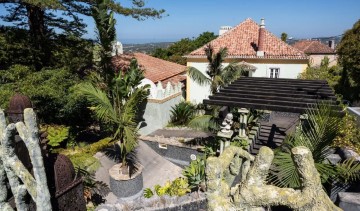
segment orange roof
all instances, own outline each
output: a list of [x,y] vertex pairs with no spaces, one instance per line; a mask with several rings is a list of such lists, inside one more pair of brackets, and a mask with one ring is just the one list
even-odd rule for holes
[[[216,52],[221,48],[227,47],[228,53],[228,58],[256,58],[279,59],[307,59],[306,55],[301,51],[291,46],[284,42],[267,30],[265,28],[265,40],[264,47],[265,57],[259,57],[256,55],[256,51],[258,43],[259,33],[260,26],[256,22],[249,18],[244,21],[238,25],[222,35],[210,42],[210,43],[214,48]],[[192,52],[185,57],[189,58],[205,58],[204,46]]]
[[167,61],[160,59],[141,53],[135,53],[133,54],[124,54],[117,56],[113,57],[112,61],[115,67],[122,69],[128,67],[132,58],[136,58],[140,67],[145,70],[144,74],[146,79],[147,78],[155,83],[161,81],[167,83],[167,81],[174,83],[185,80],[186,76],[182,76],[185,72],[186,66]]
[[335,50],[324,44],[319,41],[315,40],[302,40],[293,44],[293,48],[294,47],[302,51],[307,54],[335,54]]

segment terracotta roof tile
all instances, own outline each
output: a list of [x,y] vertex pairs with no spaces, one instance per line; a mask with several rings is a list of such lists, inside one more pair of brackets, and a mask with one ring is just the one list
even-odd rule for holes
[[[282,59],[307,59],[306,55],[301,51],[293,47],[282,41],[277,37],[267,30],[265,28],[265,42],[264,47],[265,57],[258,57],[256,54],[257,45],[259,36],[259,32],[260,26],[256,22],[249,18],[244,21],[238,25],[222,35],[210,42],[210,44],[214,47],[215,51],[225,47],[228,49],[228,58],[259,58]],[[205,57],[204,46],[188,54],[186,57],[191,58],[200,58]]]
[[160,59],[141,53],[136,53],[132,54],[124,54],[119,56],[113,57],[112,61],[116,69],[123,69],[128,67],[132,58],[136,58],[140,67],[145,70],[144,74],[146,78],[156,83],[160,81],[165,82],[163,85],[169,81],[173,83],[176,83],[185,79],[182,75],[186,74],[185,73],[186,66],[181,65],[171,62]]
[[324,44],[319,41],[313,40],[302,40],[293,44],[293,48],[294,47],[302,51],[307,54],[335,54],[335,50]]

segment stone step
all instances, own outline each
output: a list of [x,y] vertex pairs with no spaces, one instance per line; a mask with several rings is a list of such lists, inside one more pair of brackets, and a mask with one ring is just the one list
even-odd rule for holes
[[260,132],[258,136],[260,138],[266,138],[270,137],[270,134],[271,136],[271,137],[279,139],[284,139],[286,136],[282,134],[276,133],[275,132],[272,136],[270,133],[268,133]]

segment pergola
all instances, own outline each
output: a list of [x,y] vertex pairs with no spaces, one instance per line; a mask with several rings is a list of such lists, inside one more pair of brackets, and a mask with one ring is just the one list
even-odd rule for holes
[[289,112],[302,114],[305,113],[306,109],[310,108],[318,102],[321,101],[327,101],[335,110],[341,110],[341,107],[339,106],[333,91],[325,80],[313,80],[268,78],[250,77],[241,77],[229,85],[221,89],[216,93],[203,100],[204,104],[227,106],[241,108],[249,108],[274,111]]
[[[229,85],[221,89],[216,93],[212,95],[207,99],[203,100],[204,104],[226,106],[238,108],[240,115],[239,120],[240,124],[239,133],[239,137],[247,137],[245,132],[249,110],[249,108],[274,111],[287,112],[302,114],[308,109],[315,108],[316,103],[320,101],[324,101],[328,103],[341,114],[341,108],[338,104],[336,97],[326,81],[322,80],[281,79],[273,78],[245,77],[241,77]],[[216,135],[221,138],[220,140],[220,154],[224,148],[230,145],[230,139],[233,133],[225,134],[220,132]]]

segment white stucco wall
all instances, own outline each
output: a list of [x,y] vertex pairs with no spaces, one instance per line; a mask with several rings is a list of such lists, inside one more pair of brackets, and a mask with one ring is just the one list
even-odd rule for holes
[[[270,77],[270,68],[280,68],[280,78],[293,78],[293,79],[297,78],[300,73],[306,68],[306,63],[300,64],[286,64],[266,63],[268,64],[262,63],[252,63],[248,62],[257,68],[256,71],[249,74],[250,77]],[[194,103],[202,103],[203,99],[207,99],[210,93],[210,87],[205,85],[201,86],[189,77],[187,77],[187,101]],[[206,71],[208,63],[204,62],[188,62],[186,66],[191,66],[196,68],[206,75],[205,71]],[[224,66],[226,66],[230,63],[223,63]]]
[[329,58],[329,65],[330,67],[336,65],[337,65],[337,55],[320,55],[321,54],[317,55],[310,55],[310,60],[311,66],[315,67],[320,66],[321,62],[324,58],[326,56]]

